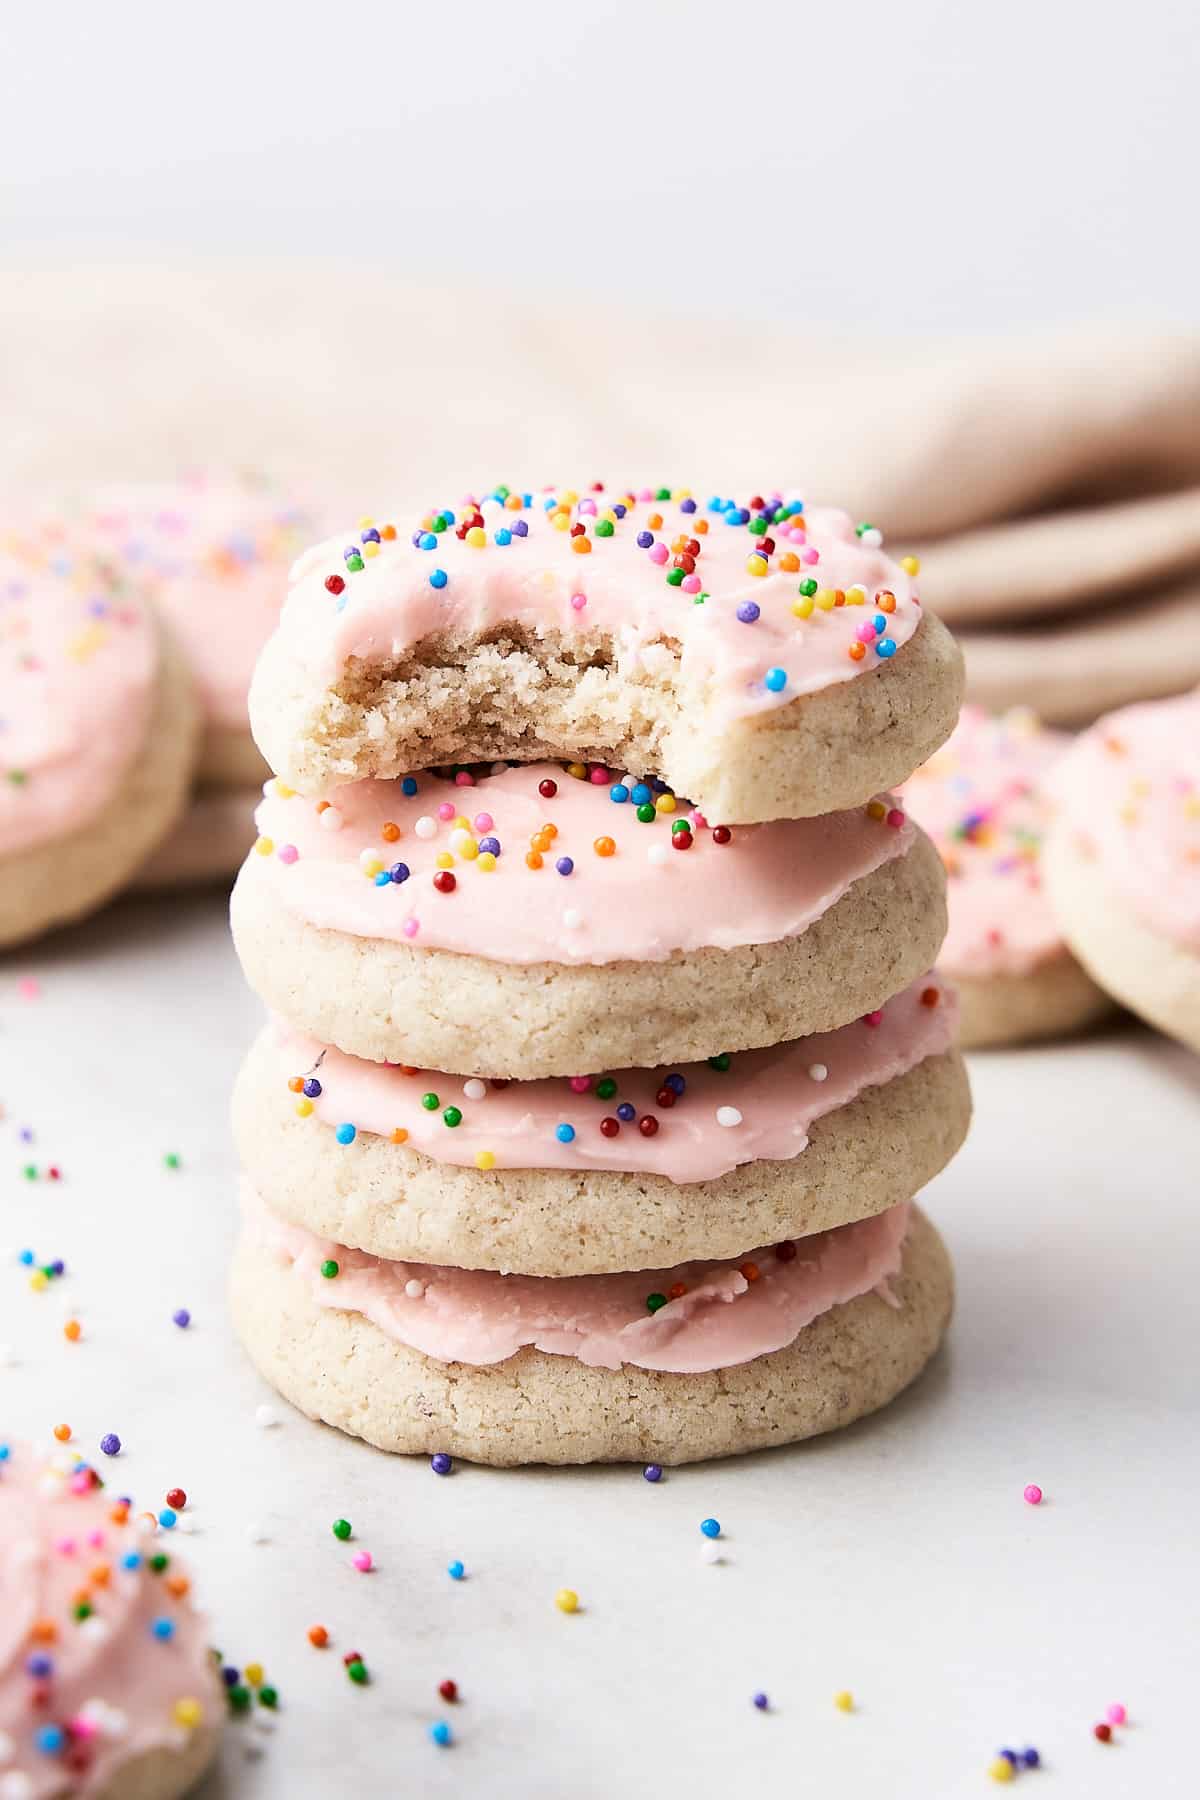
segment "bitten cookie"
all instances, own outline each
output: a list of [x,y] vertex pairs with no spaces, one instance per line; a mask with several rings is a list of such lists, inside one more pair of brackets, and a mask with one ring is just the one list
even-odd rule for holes
[[94,1471],[64,1447],[45,1458],[26,1446],[0,1444],[0,1795],[5,1800],[37,1800],[87,1794],[102,1800],[174,1800],[192,1789],[214,1757],[226,1708],[203,1621],[188,1597],[188,1582],[173,1555],[167,1568],[155,1571],[127,1503],[109,1497]]
[[1080,961],[1110,994],[1162,1030],[1200,1051],[1200,692],[1175,699],[1131,707],[1106,716],[1078,740],[1055,774],[1055,793],[1059,811],[1046,859],[1049,890],[1061,930]]
[[950,635],[919,603],[911,570],[883,554],[877,529],[779,495],[698,503],[684,490],[521,494],[502,488],[456,507],[362,525],[300,558],[278,628],[261,656],[249,697],[254,735],[272,767],[302,793],[323,794],[336,785],[477,759],[592,758],[660,776],[722,824],[807,816],[854,806],[903,779],[947,737],[962,699],[962,661]]
[[1064,734],[1043,729],[1029,712],[1013,712],[998,718],[967,706],[951,738],[901,789],[904,802],[938,847],[947,868],[948,929],[938,965],[958,989],[961,1007],[961,1041],[965,1047],[1020,1043],[1061,1035],[1093,1022],[1110,1010],[1110,1002],[1067,949],[1044,888],[1041,864],[1043,840],[1053,813],[1045,782],[1070,741]]
[[273,1011],[325,1043],[370,1060],[391,1060],[469,1075],[526,1079],[686,1061],[810,1035],[869,1012],[931,967],[945,929],[944,873],[934,848],[887,799],[841,813],[760,826],[711,828],[697,810],[684,813],[674,795],[595,768],[585,780],[543,763],[450,780],[427,776],[357,784],[316,805],[274,782],[258,813],[259,839],[239,877],[231,903],[235,942],[248,980]]
[[202,709],[204,727],[196,778],[204,787],[235,788],[261,783],[269,774],[251,736],[247,712],[248,690],[256,658],[276,625],[287,585],[287,570],[297,555],[330,525],[314,505],[283,495],[268,479],[227,475],[102,490],[91,495],[77,526],[117,568],[148,591],[171,628],[192,670]]
[[969,1091],[961,1059],[951,1047],[957,1018],[953,993],[929,976],[890,1000],[880,1012],[824,1035],[702,1063],[601,1077],[496,1083],[360,1061],[277,1024],[267,1026],[242,1067],[233,1100],[234,1133],[242,1165],[272,1212],[319,1235],[385,1257],[553,1277],[661,1266],[735,1254],[746,1245],[802,1236],[888,1209],[934,1178],[961,1144],[970,1118]]
[[920,1372],[940,1342],[952,1308],[953,1276],[945,1248],[930,1222],[907,1202],[869,1220],[748,1256],[737,1265],[705,1262],[648,1275],[588,1276],[552,1281],[378,1262],[275,1220],[251,1192],[232,1274],[231,1305],[236,1328],[259,1371],[299,1409],[387,1450],[452,1454],[493,1465],[635,1460],[674,1464],[783,1444],[842,1426],[887,1403]]
[[149,604],[89,556],[11,537],[0,539],[0,948],[91,912],[126,883],[185,806],[197,742],[198,716],[187,669]]

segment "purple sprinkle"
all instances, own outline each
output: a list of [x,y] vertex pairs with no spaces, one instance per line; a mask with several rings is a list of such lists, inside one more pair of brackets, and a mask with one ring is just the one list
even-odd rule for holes
[[696,503],[694,499],[686,498],[680,502],[680,511],[686,514],[693,514],[696,510]]
[[564,877],[572,874],[574,867],[574,863],[572,858],[565,856],[557,859],[555,866],[558,873]]
[[27,1659],[25,1665],[26,1672],[32,1679],[39,1680],[47,1679],[53,1674],[54,1666],[53,1659],[44,1653],[33,1653]]
[[172,1318],[177,1327],[184,1329],[188,1327],[191,1321],[191,1315],[187,1308],[180,1308],[173,1313]]
[[110,1457],[116,1457],[121,1451],[121,1440],[117,1434],[111,1432],[104,1435],[100,1441],[100,1448],[103,1454]]
[[314,1077],[310,1077],[304,1080],[302,1091],[305,1097],[313,1099],[321,1096],[322,1086],[319,1080]]
[[478,847],[480,853],[487,852],[497,856],[501,854],[501,845],[499,839],[493,836],[487,836],[480,840]]
[[528,534],[528,523],[522,519],[518,519],[512,527],[513,534],[524,539]]
[[747,624],[756,622],[760,616],[760,607],[754,601],[746,601],[739,604],[736,615],[739,622]]
[[225,1685],[231,1688],[238,1685],[240,1678],[240,1671],[234,1666],[224,1666],[221,1671],[221,1678]]
[[390,882],[397,884],[401,884],[410,878],[410,870],[408,865],[402,862],[398,862],[389,869]]
[[768,1696],[763,1692],[758,1692],[753,1697],[753,1704],[755,1708],[761,1711],[767,1710],[769,1705]]
[[652,532],[644,530],[638,534],[636,542],[639,548],[646,549],[652,546],[654,539]]
[[431,1458],[431,1468],[434,1473],[441,1476],[449,1475],[452,1468],[452,1457],[445,1453],[435,1453]]
[[661,1480],[663,1472],[661,1465],[651,1463],[645,1466],[643,1473],[644,1478],[647,1482],[656,1483]]

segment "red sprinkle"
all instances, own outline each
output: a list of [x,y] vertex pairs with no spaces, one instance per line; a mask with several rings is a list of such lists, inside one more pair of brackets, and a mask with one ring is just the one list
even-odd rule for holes
[[441,1697],[448,1702],[456,1701],[458,1697],[458,1689],[455,1681],[451,1679],[445,1679],[438,1685],[438,1692]]
[[643,1136],[650,1137],[656,1135],[659,1129],[659,1122],[655,1116],[647,1114],[638,1121],[638,1129]]
[[183,1510],[187,1503],[187,1495],[183,1489],[176,1487],[168,1491],[165,1497],[167,1506],[177,1512]]
[[345,587],[345,583],[344,578],[337,574],[333,574],[328,577],[325,582],[326,589],[333,595],[338,595],[342,593]]
[[1112,1739],[1112,1729],[1110,1725],[1106,1723],[1099,1723],[1093,1729],[1093,1734],[1097,1740],[1107,1743]]
[[620,1122],[614,1116],[606,1116],[600,1120],[600,1131],[605,1137],[612,1138],[619,1134]]
[[549,777],[541,781],[538,786],[538,792],[543,798],[550,799],[556,796],[558,791],[558,783]]
[[722,845],[728,844],[732,838],[732,832],[727,826],[716,826],[712,832],[712,838],[714,843]]
[[433,876],[433,884],[436,890],[446,895],[456,890],[457,883],[455,875],[449,870],[440,870]]

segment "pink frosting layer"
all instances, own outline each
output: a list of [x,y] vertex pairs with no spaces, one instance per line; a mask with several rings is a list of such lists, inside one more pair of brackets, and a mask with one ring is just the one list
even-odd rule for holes
[[0,532],[0,856],[65,837],[100,812],[117,792],[149,729],[159,663],[157,631],[142,599],[130,593],[94,556],[66,548],[61,532],[49,528],[24,534]]
[[[132,1516],[127,1524],[81,1460],[64,1448],[44,1458],[17,1444],[0,1464],[0,1792],[44,1800],[64,1794],[93,1794],[107,1788],[118,1766],[139,1753],[186,1744],[188,1732],[173,1716],[178,1701],[198,1701],[207,1724],[219,1724],[221,1699],[213,1676],[205,1623],[187,1598],[173,1595],[166,1583],[180,1571],[173,1555],[165,1572],[153,1574],[144,1559],[156,1550]],[[35,1733],[49,1725],[65,1729],[64,1748],[50,1753],[36,1746]],[[94,1609],[82,1622],[74,1614],[81,1590]],[[158,1619],[170,1622],[170,1638],[158,1639],[152,1628]],[[126,1556],[140,1558],[134,1570],[123,1567]]]
[[330,523],[312,507],[281,496],[262,480],[200,476],[186,481],[103,490],[91,496],[80,527],[153,593],[188,656],[209,722],[222,729],[247,731],[246,694],[257,655],[277,623],[289,566],[299,551]]
[[1200,953],[1200,695],[1200,691],[1170,700],[1133,706],[1108,715],[1080,737],[1059,770],[1054,790],[1073,838],[1098,860],[1105,883],[1150,930],[1190,951]]
[[[412,541],[435,513],[369,522],[311,550],[297,563],[281,623],[283,638],[303,669],[330,685],[351,658],[384,664],[429,637],[449,631],[476,634],[506,623],[573,634],[591,629],[617,635],[624,656],[669,638],[681,644],[680,679],[689,689],[703,688],[716,714],[737,715],[767,709],[881,666],[878,642],[901,648],[917,628],[921,612],[910,576],[879,548],[879,533],[870,527],[860,536],[848,515],[837,510],[798,511],[756,536],[749,523],[784,502],[770,495],[741,523],[701,502],[694,511],[683,489],[668,503],[643,494],[554,496],[546,489],[513,510],[495,496],[453,504],[454,521],[427,550]],[[878,634],[873,627],[879,593],[895,597]],[[480,545],[457,535],[465,521],[478,516]],[[771,669],[783,670],[787,684],[775,693],[763,681]],[[823,610],[823,597],[840,591],[849,601]],[[752,623],[737,617],[747,602],[760,610]],[[678,587],[667,579],[679,556],[684,559]],[[355,570],[345,551],[363,552],[363,565]],[[554,520],[583,529],[578,540]],[[327,589],[329,579],[346,584],[336,596]],[[545,510],[558,497],[567,515]],[[818,583],[816,597],[801,589]]]
[[[954,994],[932,976],[897,995],[877,1014],[829,1033],[733,1056],[724,1072],[704,1062],[653,1071],[625,1070],[612,1077],[616,1093],[596,1094],[597,1079],[490,1082],[361,1061],[277,1023],[270,1043],[283,1099],[290,1078],[309,1073],[321,1083],[311,1117],[328,1128],[351,1123],[359,1133],[387,1137],[403,1131],[408,1147],[439,1162],[471,1167],[482,1153],[498,1168],[600,1169],[661,1175],[681,1184],[714,1179],[751,1160],[789,1161],[805,1150],[812,1122],[847,1104],[866,1088],[885,1084],[951,1044],[958,1014]],[[633,1105],[638,1120],[652,1114],[659,1124],[655,1136],[643,1136],[636,1121],[617,1118],[620,1105]],[[462,1116],[456,1125],[446,1125],[450,1107]],[[612,1136],[601,1131],[601,1119],[618,1127]],[[684,1086],[680,1095],[663,1085],[669,1079]],[[422,1101],[432,1093],[438,1105],[428,1109]]]
[[[730,842],[720,844],[696,814],[660,810],[654,822],[639,822],[632,800],[617,805],[610,798],[611,775],[600,785],[570,777],[559,764],[512,766],[466,787],[428,774],[417,777],[418,792],[406,798],[400,781],[359,783],[336,791],[336,803],[313,802],[271,782],[256,818],[261,836],[241,878],[267,881],[278,903],[313,925],[364,937],[413,941],[423,947],[473,953],[516,964],[663,960],[674,951],[772,942],[801,933],[862,877],[912,847],[914,828],[884,804],[807,819],[733,828]],[[525,863],[531,840],[546,822],[558,829],[537,870]],[[682,852],[671,848],[671,822],[681,816],[693,820],[693,844]],[[376,874],[401,862],[411,873],[401,884],[376,885]],[[502,847],[494,868],[471,850],[494,838]],[[439,872],[452,874],[454,891],[440,893],[433,883]],[[552,799],[538,793],[546,779],[558,785]],[[611,839],[614,853],[599,855],[594,844]],[[565,878],[555,864],[566,857],[575,865]],[[440,872],[438,859],[449,854],[454,867]],[[397,827],[400,836],[385,839],[384,827]]]
[[[692,1262],[664,1271],[548,1278],[390,1262],[338,1246],[275,1217],[244,1181],[243,1203],[252,1232],[294,1271],[318,1305],[363,1315],[390,1337],[435,1360],[480,1366],[501,1363],[528,1345],[548,1354],[572,1356],[589,1366],[614,1369],[624,1365],[678,1373],[698,1373],[745,1363],[791,1343],[808,1324],[834,1307],[874,1290],[889,1299],[886,1283],[900,1272],[911,1207],[905,1202],[878,1216],[805,1238],[789,1245],[755,1251],[738,1262]],[[339,1267],[334,1279],[322,1275],[322,1265],[332,1259]],[[655,1294],[667,1301],[652,1313],[646,1302]]]
[[910,778],[902,791],[907,807],[936,843],[947,867],[949,928],[939,959],[950,978],[1027,973],[1065,949],[1042,884],[1041,849],[1051,810],[1043,781],[1070,741],[1066,734],[1042,728],[1028,712],[990,718],[981,708],[967,706],[947,744]]

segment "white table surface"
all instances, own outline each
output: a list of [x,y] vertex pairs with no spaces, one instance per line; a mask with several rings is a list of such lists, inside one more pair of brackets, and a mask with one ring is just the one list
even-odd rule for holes
[[[85,1453],[113,1429],[126,1447],[105,1473],[146,1505],[177,1483],[189,1492],[187,1551],[218,1642],[233,1661],[262,1660],[282,1697],[273,1732],[235,1723],[204,1799],[307,1800],[307,1796],[724,1794],[932,1799],[992,1791],[986,1770],[998,1746],[1036,1744],[1046,1765],[1015,1784],[1026,1796],[1151,1799],[1200,1791],[1195,1714],[1198,1478],[1196,1280],[1200,1062],[1130,1026],[1067,1048],[973,1058],[977,1119],[969,1145],[928,1196],[957,1260],[960,1302],[948,1347],[917,1387],[886,1413],[832,1439],[644,1481],[638,1468],[500,1473],[464,1466],[440,1480],[423,1460],[391,1460],[279,1406],[276,1429],[255,1423],[268,1393],[233,1343],[223,1307],[224,1268],[236,1224],[226,1093],[259,1014],[230,950],[219,894],[123,903],[83,927],[0,963],[0,1335],[12,1357],[0,1371],[0,1434],[37,1436],[66,1419]],[[49,1293],[32,1294],[14,1253],[25,1244],[69,1269]],[[376,1572],[360,1576],[329,1528],[340,1513],[376,1558]],[[1106,1748],[1090,1735],[1109,1701],[1126,1703],[1132,1723]],[[704,1566],[698,1522],[721,1519],[725,1561]],[[353,1688],[340,1661],[361,1649],[374,1680]],[[447,1717],[457,1740],[447,1751],[427,1740],[429,1722]],[[567,1618],[552,1603],[560,1585],[578,1589],[582,1611]],[[62,1167],[61,1183],[22,1178],[28,1161]],[[435,1690],[445,1676],[458,1681],[462,1703],[447,1707]],[[83,1318],[82,1342],[63,1338],[64,1307]],[[333,1634],[323,1654],[305,1639],[315,1621]],[[1047,1493],[1039,1510],[1021,1498],[1031,1480]],[[857,1697],[852,1716],[832,1705],[841,1687]],[[170,1319],[182,1304],[195,1321],[184,1333]],[[455,1557],[469,1569],[461,1584],[444,1572]]]

